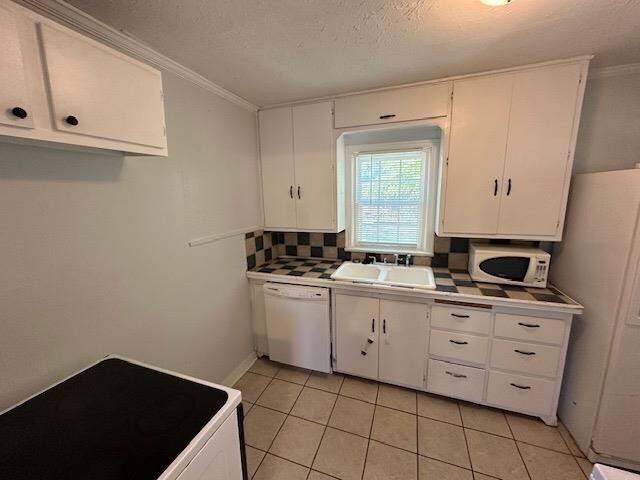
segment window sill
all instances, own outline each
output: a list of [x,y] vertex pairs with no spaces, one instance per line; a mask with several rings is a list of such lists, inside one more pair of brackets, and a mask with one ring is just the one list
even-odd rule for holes
[[434,251],[424,251],[420,250],[402,249],[401,247],[395,248],[388,248],[372,246],[370,247],[359,247],[347,246],[344,251],[351,252],[356,252],[378,254],[394,254],[407,255],[405,254],[434,257]]

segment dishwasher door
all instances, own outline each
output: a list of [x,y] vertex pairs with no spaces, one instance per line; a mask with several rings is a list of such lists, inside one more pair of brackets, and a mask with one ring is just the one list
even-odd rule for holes
[[307,369],[329,373],[331,372],[331,360],[329,289],[279,284],[273,283],[265,283],[264,288],[265,309],[269,350],[269,356],[271,360]]

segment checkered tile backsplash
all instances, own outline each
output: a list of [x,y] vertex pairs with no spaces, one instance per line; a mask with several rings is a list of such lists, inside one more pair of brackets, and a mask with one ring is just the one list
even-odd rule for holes
[[[283,256],[363,261],[366,257],[375,256],[379,262],[386,257],[388,261],[393,261],[395,256],[372,253],[350,252],[345,251],[345,232],[337,233],[279,232],[258,231],[245,234],[247,266],[251,269],[264,264],[278,257]],[[434,257],[414,255],[411,259],[411,264],[438,267],[467,269],[469,240],[458,238],[442,238],[435,236]]]

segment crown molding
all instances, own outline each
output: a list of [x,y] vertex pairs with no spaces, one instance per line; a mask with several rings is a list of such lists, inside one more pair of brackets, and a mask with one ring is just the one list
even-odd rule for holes
[[258,110],[258,106],[212,82],[201,75],[156,51],[149,46],[138,40],[127,35],[96,19],[79,9],[61,0],[13,0],[17,3],[35,12],[94,39],[157,68],[171,73],[227,100],[247,110],[254,112]]
[[640,63],[632,63],[630,64],[618,65],[614,66],[595,68],[589,72],[588,79],[594,79],[612,77],[631,74],[640,74]]

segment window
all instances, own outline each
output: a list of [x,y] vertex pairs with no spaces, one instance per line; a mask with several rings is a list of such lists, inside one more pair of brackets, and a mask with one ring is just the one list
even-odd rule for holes
[[347,147],[347,157],[350,161],[350,195],[348,199],[350,210],[347,235],[347,250],[357,251],[433,254],[433,241],[435,182],[435,143],[431,142],[398,143]]

